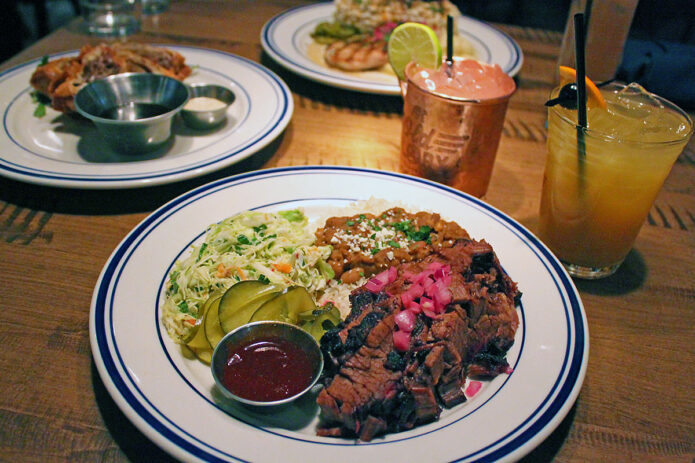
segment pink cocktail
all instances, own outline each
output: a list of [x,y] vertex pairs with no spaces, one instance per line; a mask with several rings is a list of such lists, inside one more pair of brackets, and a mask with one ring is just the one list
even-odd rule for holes
[[516,89],[515,82],[496,65],[489,65],[473,60],[457,60],[450,66],[445,63],[437,70],[425,69],[412,62],[406,68],[406,82],[401,83],[404,95],[404,111],[401,144],[401,170],[406,173],[431,179],[451,186],[479,197],[486,193],[495,159],[509,99]]

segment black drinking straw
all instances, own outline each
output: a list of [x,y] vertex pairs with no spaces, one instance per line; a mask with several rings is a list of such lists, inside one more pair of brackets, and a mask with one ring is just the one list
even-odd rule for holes
[[451,68],[453,64],[453,18],[450,14],[447,17],[447,55],[446,59],[447,69],[447,73],[451,78]]
[[577,131],[578,162],[580,185],[583,180],[584,174],[584,160],[586,155],[584,134],[587,127],[586,85],[585,78],[586,74],[585,65],[585,39],[584,16],[581,12],[574,15],[575,53],[575,60],[577,80],[577,106],[578,114],[576,127]]

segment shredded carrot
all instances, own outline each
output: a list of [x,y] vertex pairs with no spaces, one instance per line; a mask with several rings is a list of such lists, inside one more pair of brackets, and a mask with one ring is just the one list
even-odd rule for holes
[[195,325],[196,321],[196,319],[192,318],[187,318],[184,320],[187,324],[188,323],[191,325]]
[[283,273],[289,273],[293,270],[291,265],[287,263],[280,262],[278,263],[274,263],[273,266],[275,269]]
[[236,270],[237,275],[243,280],[245,280],[246,279],[246,275],[244,271],[239,267],[236,267],[235,272]]
[[219,278],[226,276],[226,270],[224,264],[220,263],[217,268],[216,277]]

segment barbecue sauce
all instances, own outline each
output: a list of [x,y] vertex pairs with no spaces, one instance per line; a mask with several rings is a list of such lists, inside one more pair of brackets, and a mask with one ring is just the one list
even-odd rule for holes
[[227,389],[239,397],[253,401],[266,402],[281,400],[298,394],[311,384],[313,378],[312,367],[309,357],[302,349],[292,342],[280,337],[268,337],[230,348],[222,378],[222,382]]

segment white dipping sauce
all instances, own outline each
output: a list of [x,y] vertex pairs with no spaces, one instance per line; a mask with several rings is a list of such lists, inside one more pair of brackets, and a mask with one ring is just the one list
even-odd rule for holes
[[227,104],[217,99],[209,97],[197,97],[190,99],[184,107],[184,109],[192,111],[212,111],[224,108]]

